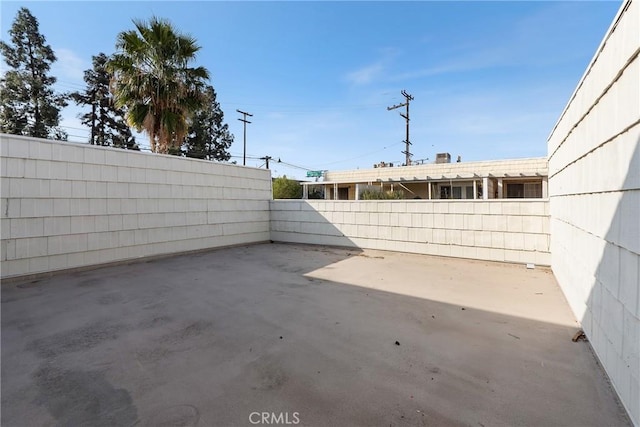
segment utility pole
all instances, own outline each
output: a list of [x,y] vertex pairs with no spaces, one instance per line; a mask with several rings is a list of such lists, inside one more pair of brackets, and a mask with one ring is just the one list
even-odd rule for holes
[[259,159],[264,160],[265,160],[266,164],[266,169],[269,169],[269,161],[273,158],[270,156],[266,156]]
[[409,115],[409,109],[410,101],[415,98],[404,90],[402,90],[401,93],[405,98],[406,102],[395,105],[387,108],[387,110],[391,110],[396,109],[402,107],[406,107],[406,114],[399,113],[406,121],[406,138],[404,142],[406,143],[406,150],[401,152],[406,155],[406,160],[405,165],[407,166],[411,165],[411,158],[412,154],[410,151],[410,147],[411,143],[409,137],[409,124],[410,120]]
[[246,125],[251,123],[251,122],[247,120],[247,116],[252,117],[253,115],[247,112],[244,112],[238,109],[236,111],[241,114],[243,114],[243,118],[238,118],[238,120],[244,123],[244,135],[243,142],[244,140],[243,159],[243,165],[246,165]]

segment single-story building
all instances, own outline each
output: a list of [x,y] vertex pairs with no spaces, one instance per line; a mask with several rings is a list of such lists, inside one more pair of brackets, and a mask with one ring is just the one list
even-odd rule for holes
[[325,171],[321,182],[303,182],[303,198],[307,198],[311,189],[322,187],[325,199],[336,200],[359,200],[363,191],[370,190],[390,191],[401,190],[406,199],[489,199],[512,198],[548,198],[547,190],[548,168],[546,158],[526,158],[522,159],[482,161],[474,162],[439,163],[394,167],[382,163],[373,168],[343,171]]

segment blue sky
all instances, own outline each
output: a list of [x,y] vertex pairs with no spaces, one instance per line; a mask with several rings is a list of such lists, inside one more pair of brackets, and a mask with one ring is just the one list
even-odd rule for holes
[[[250,157],[269,155],[289,164],[316,170],[369,168],[379,161],[403,162],[405,124],[398,111],[387,111],[386,107],[403,102],[402,89],[415,96],[411,104],[411,138],[414,159],[434,159],[437,152],[446,152],[465,161],[545,156],[547,137],[616,14],[621,2],[298,2],[213,2],[207,1],[155,2],[21,2],[1,1],[1,39],[8,40],[7,31],[19,7],[27,6],[40,22],[40,30],[59,57],[51,72],[59,79],[58,89],[68,91],[83,88],[82,72],[90,67],[92,54],[114,52],[117,33],[133,28],[132,19],[147,19],[154,15],[168,19],[181,31],[194,36],[202,47],[196,63],[210,69],[213,84],[235,140],[230,152],[242,163],[242,127],[236,108],[255,114],[247,131],[247,152]],[[63,110],[64,123],[72,141],[85,141],[88,134],[76,117],[81,110],[73,105]],[[304,178],[306,171],[276,162],[273,175]],[[261,166],[261,160],[248,159],[247,165]]]

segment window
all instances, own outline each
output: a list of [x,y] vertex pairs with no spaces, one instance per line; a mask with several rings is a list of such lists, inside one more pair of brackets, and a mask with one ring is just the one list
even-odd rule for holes
[[525,183],[524,186],[524,197],[527,198],[542,198],[542,183]]
[[463,187],[461,186],[439,185],[440,193],[440,199],[473,199],[473,186],[467,186]]
[[446,186],[441,186],[440,189],[440,199],[449,199],[450,197],[450,188],[452,187]]
[[530,183],[506,183],[507,188],[506,197],[509,198],[542,198],[542,182],[532,182]]
[[524,198],[524,184],[520,183],[508,183],[507,186],[507,198]]
[[462,199],[462,187],[457,186],[452,188],[452,198],[455,199]]
[[468,186],[466,187],[465,188],[465,199],[473,199],[474,197],[473,190],[473,186]]

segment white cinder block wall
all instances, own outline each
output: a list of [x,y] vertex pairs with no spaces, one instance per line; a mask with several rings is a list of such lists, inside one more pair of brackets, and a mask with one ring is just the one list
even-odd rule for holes
[[577,318],[582,320],[582,326],[635,425],[640,425],[640,150],[640,7],[638,0],[625,2],[551,134],[548,141],[552,268]]
[[545,265],[550,265],[549,241],[548,205],[547,200],[475,200],[455,201],[445,200],[377,201],[276,200],[271,202],[271,237],[276,241],[344,246],[476,259]]
[[271,197],[270,171],[204,161],[7,135],[0,135],[1,217],[1,278],[80,267],[136,258],[269,240],[269,201]]

